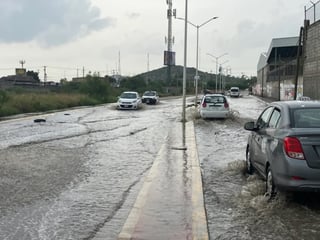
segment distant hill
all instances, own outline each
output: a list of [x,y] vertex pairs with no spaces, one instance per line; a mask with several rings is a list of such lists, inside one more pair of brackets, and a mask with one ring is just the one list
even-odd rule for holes
[[[241,89],[248,88],[252,83],[252,82],[256,81],[256,77],[252,77],[249,79],[244,76],[240,77],[236,77],[229,75],[222,75],[221,77],[222,81],[222,85],[224,89],[229,89],[233,86],[237,86]],[[136,75],[134,78],[142,78],[148,81],[160,81],[167,82],[168,78],[167,67],[163,67],[158,69]],[[216,79],[218,80],[217,83],[219,89],[220,83],[220,75],[217,76],[217,79],[215,73],[211,73],[205,72],[199,70],[198,74],[200,77],[199,84],[200,88],[215,89],[216,83]],[[183,77],[183,66],[171,66],[171,82],[169,85],[175,86],[178,85],[182,85]],[[187,68],[187,76],[186,78],[187,86],[194,86],[194,80],[196,69],[194,68]]]

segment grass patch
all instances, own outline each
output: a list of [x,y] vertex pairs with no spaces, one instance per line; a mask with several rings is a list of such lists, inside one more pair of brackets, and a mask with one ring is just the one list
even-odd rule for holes
[[84,94],[80,94],[76,93],[72,94],[68,93],[9,93],[6,101],[1,105],[0,112],[0,117],[8,116],[17,114],[48,111],[52,110],[68,108],[78,106],[86,106],[95,105],[100,103],[99,101]]

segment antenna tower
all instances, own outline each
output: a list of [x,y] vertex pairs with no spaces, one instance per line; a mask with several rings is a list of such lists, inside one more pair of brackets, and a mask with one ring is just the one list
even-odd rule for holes
[[176,9],[173,9],[172,6],[172,0],[166,0],[166,2],[168,6],[167,14],[168,24],[168,36],[164,39],[166,39],[167,48],[167,52],[165,55],[165,63],[167,66],[167,80],[169,87],[171,84],[171,66],[174,65],[174,54],[172,51],[173,45],[174,43],[174,39],[172,35],[172,18],[176,16]]

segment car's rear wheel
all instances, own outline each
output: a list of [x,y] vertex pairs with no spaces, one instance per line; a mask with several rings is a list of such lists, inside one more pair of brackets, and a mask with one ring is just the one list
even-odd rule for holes
[[270,198],[268,199],[273,199],[276,195],[277,194],[277,190],[275,185],[274,183],[273,176],[270,166],[269,166],[267,170],[266,185],[266,196]]
[[253,174],[254,170],[254,168],[252,164],[250,151],[248,146],[246,153],[246,170],[248,174]]

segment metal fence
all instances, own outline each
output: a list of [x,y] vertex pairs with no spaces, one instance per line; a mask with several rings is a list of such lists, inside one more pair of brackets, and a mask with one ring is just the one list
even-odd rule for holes
[[308,8],[305,7],[305,20],[309,20],[311,25],[312,24],[320,19],[320,0],[315,3],[314,4],[311,0],[312,6]]

